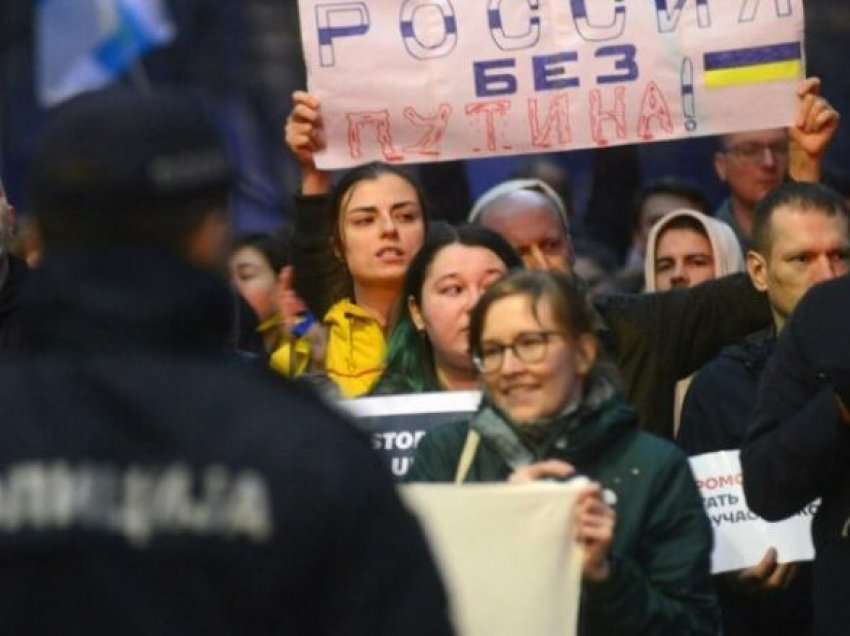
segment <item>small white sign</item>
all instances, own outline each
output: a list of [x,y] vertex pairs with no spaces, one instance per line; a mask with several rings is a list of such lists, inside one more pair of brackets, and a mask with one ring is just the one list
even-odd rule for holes
[[743,490],[742,473],[738,451],[723,451],[691,457],[690,463],[714,533],[714,550],[712,556],[712,573],[717,573],[748,568],[754,566],[760,562],[770,547],[777,549],[779,563],[785,563],[811,560],[815,557],[811,534],[811,521],[819,505],[817,501],[811,503],[791,518],[775,523],[768,522],[754,514],[747,506]]

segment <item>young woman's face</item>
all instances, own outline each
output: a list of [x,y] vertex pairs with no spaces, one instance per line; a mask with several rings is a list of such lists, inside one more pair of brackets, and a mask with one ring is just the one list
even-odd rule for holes
[[[580,397],[584,378],[592,366],[596,352],[595,341],[592,336],[572,337],[557,323],[549,301],[545,298],[539,301],[535,318],[529,296],[516,294],[493,301],[484,318],[479,356],[486,364],[488,357],[497,361],[501,350],[501,361],[493,370],[482,372],[482,378],[494,403],[515,422],[520,424],[532,422],[558,414],[567,404]],[[508,345],[513,345],[513,349],[502,349]]]
[[230,280],[239,293],[253,309],[261,322],[277,312],[276,297],[275,293],[277,276],[267,259],[260,250],[250,246],[244,246],[233,253],[229,260]]
[[499,256],[487,248],[452,244],[439,250],[428,269],[421,291],[421,306],[417,305],[413,298],[409,299],[409,308],[416,327],[426,332],[434,352],[435,364],[439,374],[441,369],[451,369],[472,373],[474,369],[469,352],[469,314],[483,292],[508,270]]
[[377,285],[401,282],[409,264],[423,243],[425,230],[423,213],[416,190],[408,181],[394,174],[386,173],[374,179],[360,181],[353,186],[344,198],[339,220],[339,231],[342,247],[342,255],[356,284],[363,285]]

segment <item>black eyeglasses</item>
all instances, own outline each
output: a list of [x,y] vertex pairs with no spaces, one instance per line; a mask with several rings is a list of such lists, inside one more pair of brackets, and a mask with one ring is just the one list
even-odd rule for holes
[[789,151],[788,143],[785,140],[768,144],[753,142],[748,142],[742,143],[726,148],[724,152],[734,155],[744,161],[751,163],[761,163],[764,159],[765,153],[768,149],[775,159],[783,159],[787,158]]
[[561,336],[560,332],[548,331],[528,332],[519,334],[512,343],[507,345],[493,342],[487,342],[482,345],[479,352],[473,356],[474,363],[480,372],[485,374],[494,373],[501,369],[503,364],[506,350],[511,350],[516,357],[521,361],[528,364],[532,364],[540,362],[545,358],[549,341],[553,337]]

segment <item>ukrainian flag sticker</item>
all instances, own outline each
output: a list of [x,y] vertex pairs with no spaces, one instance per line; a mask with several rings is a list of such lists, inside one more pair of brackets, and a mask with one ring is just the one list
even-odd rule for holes
[[802,47],[800,41],[764,46],[704,53],[704,83],[707,88],[714,89],[780,81],[790,81],[801,78],[803,72]]

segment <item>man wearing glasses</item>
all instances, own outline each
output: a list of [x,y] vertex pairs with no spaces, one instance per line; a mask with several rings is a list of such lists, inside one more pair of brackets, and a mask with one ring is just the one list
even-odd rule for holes
[[[729,224],[733,228],[745,254],[751,247],[751,232],[755,207],[766,194],[783,183],[791,167],[797,180],[817,182],[820,178],[819,167],[797,155],[809,149],[808,145],[813,141],[810,134],[816,132],[816,126],[826,123],[834,114],[826,101],[818,99],[820,82],[817,78],[809,78],[798,87],[800,102],[795,125],[787,129],[781,128],[731,134],[720,137],[718,149],[714,157],[714,166],[719,179],[729,186],[730,196],[715,213],[716,218]],[[799,175],[801,169],[806,171],[815,170],[812,174]],[[795,143],[789,145],[789,134]]]
[[720,180],[728,184],[730,195],[714,215],[732,227],[744,250],[749,249],[754,210],[759,201],[770,191],[779,186],[783,181],[787,172],[789,151],[786,129],[769,130],[731,134],[721,137],[720,146],[714,157],[715,169]]

